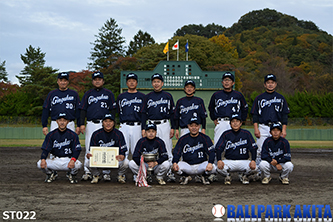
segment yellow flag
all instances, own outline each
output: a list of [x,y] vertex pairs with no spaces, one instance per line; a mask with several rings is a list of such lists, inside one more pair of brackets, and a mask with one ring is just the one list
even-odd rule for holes
[[168,44],[166,44],[164,49],[163,52],[165,55],[169,50],[169,42],[166,43]]

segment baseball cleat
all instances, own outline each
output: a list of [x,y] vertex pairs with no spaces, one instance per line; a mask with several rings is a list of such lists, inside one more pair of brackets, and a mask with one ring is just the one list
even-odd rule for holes
[[146,180],[148,184],[151,184],[153,181],[152,175],[147,175]]
[[167,183],[162,179],[164,178],[158,179],[157,177],[157,183],[158,181],[159,185],[165,185]]
[[230,176],[226,176],[224,182],[225,185],[231,185],[231,182],[232,180]]
[[118,179],[117,177],[119,183],[124,184],[126,183],[126,180],[125,175],[118,175]]
[[283,183],[281,184],[288,185],[289,185],[289,179],[287,178],[283,178],[279,177],[279,180]]
[[171,173],[167,175],[168,179],[167,178],[167,182],[176,182],[176,179],[173,173]]
[[247,175],[243,175],[241,178],[241,182],[246,185],[249,184],[249,177],[248,179]]
[[258,181],[262,180],[261,179],[261,174],[257,173],[255,174],[254,174],[249,177],[253,182]]
[[[196,175],[195,178],[195,183],[201,183],[202,181],[200,176],[198,175]],[[209,178],[208,177],[208,179],[209,179]]]
[[271,177],[265,177],[264,179],[263,177],[262,184],[266,185],[269,184],[269,183],[271,179]]
[[216,174],[210,174],[210,177],[209,175],[208,179],[212,184],[214,181],[218,181],[217,176]]
[[190,176],[184,176],[183,175],[182,180],[180,183],[181,185],[185,185],[189,183],[188,182],[192,180],[192,177]]
[[205,176],[201,176],[201,180],[204,185],[209,185],[210,183],[207,177]]
[[68,172],[66,175],[68,178],[71,184],[77,183],[76,175],[72,174]]
[[84,175],[83,173],[81,180],[88,181],[86,180],[91,180],[92,178],[92,177],[91,173],[85,173]]
[[96,175],[95,177],[94,175],[91,181],[92,184],[95,184],[99,182],[99,175]]
[[52,171],[52,173],[51,174],[47,174],[46,178],[44,182],[50,183],[54,181],[58,176],[57,171]]
[[103,176],[103,180],[107,182],[111,181],[111,176],[108,174],[104,174]]

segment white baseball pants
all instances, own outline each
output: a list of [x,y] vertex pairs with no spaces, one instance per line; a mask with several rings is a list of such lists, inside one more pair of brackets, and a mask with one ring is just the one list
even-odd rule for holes
[[135,149],[135,147],[139,139],[142,138],[141,127],[141,125],[132,125],[134,126],[129,125],[122,123],[124,124],[120,124],[120,126],[119,130],[123,133],[127,147],[128,149],[126,153],[126,157],[128,157],[129,151],[133,154]]
[[230,172],[242,172],[246,175],[252,174],[257,172],[257,168],[258,168],[256,165],[256,169],[252,170],[251,169],[249,166],[249,165],[251,161],[249,160],[230,160],[226,159],[222,161],[224,162],[224,168],[222,169],[217,168],[217,172],[223,176],[228,176]]
[[[163,178],[167,173],[169,170],[171,166],[170,162],[167,160],[162,163],[155,166],[154,169],[154,174],[155,174],[157,179],[163,179]],[[136,164],[137,163],[133,160],[132,159],[129,163],[129,167],[131,170],[134,176],[136,176],[138,174],[140,166]],[[146,168],[148,168],[148,164],[146,163],[145,162]]]
[[[126,171],[128,168],[129,164],[129,160],[125,158],[123,161],[119,161],[119,165],[118,174],[120,176],[124,175]],[[95,176],[99,176],[102,170],[103,172],[104,175],[105,171],[107,171],[109,175],[111,172],[110,168],[102,168],[92,167],[88,167],[88,168],[94,177]]]
[[276,167],[272,165],[268,162],[266,160],[262,160],[259,166],[264,177],[269,177],[271,176],[271,172],[280,172],[281,174],[281,178],[288,178],[290,173],[293,171],[293,165],[290,161],[285,163],[280,163],[281,167],[282,165],[282,170],[280,171],[278,171]]
[[41,160],[40,159],[37,163],[37,167],[47,174],[51,174],[53,172],[51,172],[52,170],[57,171],[68,171],[72,174],[74,175],[78,173],[82,166],[82,164],[78,159],[75,163],[75,167],[73,169],[69,169],[68,166],[68,164],[71,159],[72,158],[66,157],[55,157],[52,159],[46,159],[47,168],[46,169],[42,169],[40,165],[41,164]]
[[206,171],[206,166],[207,168],[208,161],[205,161],[199,164],[197,164],[191,165],[184,161],[179,161],[178,163],[179,169],[177,173],[177,174],[182,175],[180,174],[185,173],[189,175],[201,175],[205,173],[205,171],[207,175],[216,173],[216,167],[213,163],[213,169],[210,171]]

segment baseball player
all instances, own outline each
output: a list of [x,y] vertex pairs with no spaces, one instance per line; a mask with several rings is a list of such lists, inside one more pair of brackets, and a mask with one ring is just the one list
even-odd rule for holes
[[164,141],[157,137],[156,136],[157,132],[157,128],[155,124],[147,124],[145,130],[146,136],[140,139],[136,145],[133,155],[132,159],[129,163],[130,168],[133,173],[135,180],[138,173],[140,165],[140,159],[141,155],[146,154],[157,154],[158,156],[156,160],[157,161],[145,163],[147,167],[153,168],[156,175],[157,180],[160,185],[164,185],[166,184],[163,178],[167,173],[171,166],[170,162],[168,160],[168,154],[165,145]]
[[[181,180],[181,184],[186,185],[191,179],[191,175],[202,175],[201,178],[203,184],[206,185],[210,184],[207,178],[209,174],[216,172],[216,168],[213,163],[215,158],[215,153],[214,146],[210,138],[206,135],[200,132],[199,133],[200,125],[198,117],[194,117],[189,120],[188,128],[190,132],[179,139],[173,151],[173,158],[172,162],[173,164],[172,168],[178,174],[182,176]],[[207,155],[209,158],[207,162]],[[182,161],[179,159],[182,158]]]
[[120,126],[119,130],[123,133],[126,143],[128,150],[125,156],[128,156],[129,150],[133,156],[135,147],[138,141],[142,136],[141,128],[142,114],[141,112],[143,107],[144,99],[145,94],[138,92],[136,88],[138,84],[138,79],[137,75],[133,73],[129,73],[126,77],[126,83],[129,91],[123,93],[118,96],[117,101],[117,110],[119,114]]
[[[176,139],[178,139],[189,132],[187,125],[191,117],[198,117],[199,122],[202,127],[201,132],[205,135],[207,113],[204,105],[204,101],[200,98],[194,96],[195,91],[196,87],[194,80],[187,80],[184,85],[184,91],[186,96],[178,100],[176,104],[174,115],[175,120],[175,124],[176,134],[175,132]],[[181,128],[180,133],[179,132],[179,127]]]
[[[249,180],[248,176],[252,174],[256,173],[257,167],[255,162],[257,153],[257,146],[254,139],[249,131],[241,128],[242,122],[242,117],[238,114],[232,114],[230,121],[231,129],[224,132],[221,137],[218,141],[215,148],[216,149],[217,167],[217,172],[225,177],[225,184],[230,185],[231,183],[231,179],[230,172],[241,172],[242,174],[241,180],[243,184],[249,184]],[[225,158],[222,162],[222,154],[225,150]],[[251,160],[249,160],[249,153],[251,153]]]
[[[146,125],[146,122],[150,123],[154,123],[157,127],[157,137],[161,138],[164,142],[168,153],[170,163],[172,159],[172,138],[174,135],[174,128],[175,130],[174,121],[174,102],[173,98],[171,94],[162,90],[164,83],[163,76],[157,73],[151,76],[151,80],[154,91],[149,93],[145,96],[144,106],[142,112],[142,133],[143,137],[145,134],[144,130]],[[169,177],[168,180],[174,182],[175,178],[173,174],[170,171],[167,176]]]
[[[58,124],[56,122],[59,113],[66,113],[70,121],[67,127],[78,134],[80,133],[79,116],[79,109],[78,111],[80,100],[77,92],[68,88],[69,82],[69,73],[63,72],[58,74],[57,81],[59,88],[52,91],[48,94],[44,102],[43,106],[42,119],[43,133],[45,136],[48,134],[48,130],[47,126],[48,122],[48,117],[51,116],[51,120],[50,131],[52,131],[57,128],[58,128]],[[77,119],[78,126],[75,128],[74,120]]]
[[[43,171],[46,175],[45,182],[50,183],[55,180],[58,176],[57,171],[67,171],[67,176],[71,184],[72,183],[77,183],[76,175],[82,166],[82,163],[78,159],[81,151],[81,147],[78,136],[75,132],[67,128],[67,124],[69,123],[70,119],[66,113],[59,113],[57,117],[56,122],[58,124],[58,128],[55,129],[47,134],[41,148],[42,150],[41,159],[37,163],[37,167]],[[52,158],[47,158],[49,153],[54,155]]]
[[286,139],[282,137],[283,133],[282,131],[283,129],[282,124],[278,122],[279,123],[272,123],[270,127],[270,132],[272,136],[266,139],[263,144],[262,148],[261,161],[259,166],[263,175],[262,184],[268,184],[271,179],[271,175],[270,177],[271,172],[279,172],[280,174],[279,180],[284,184],[287,185],[289,184],[289,175],[293,170],[293,165],[291,159],[290,147],[289,143]]
[[[105,114],[112,113],[115,117],[116,107],[116,103],[114,95],[110,90],[103,88],[104,82],[104,77],[103,73],[99,72],[94,72],[92,75],[92,83],[94,88],[90,90],[85,93],[80,104],[80,124],[81,122],[80,130],[83,135],[85,132],[85,140],[86,154],[88,153],[90,142],[91,137],[94,131],[102,128],[102,120]],[[83,174],[82,179],[85,180],[91,179],[91,173],[89,172],[87,155],[85,155],[85,159],[84,168],[85,173]],[[109,174],[105,171],[104,180],[110,180],[111,179]],[[85,119],[87,117],[87,122],[86,126],[84,125]]]
[[[223,133],[227,130],[231,129],[230,124],[230,119],[232,114],[237,113],[241,115],[242,121],[246,121],[248,110],[248,105],[242,93],[241,93],[232,89],[235,83],[235,79],[234,75],[229,72],[225,72],[222,77],[222,82],[223,90],[215,92],[211,97],[210,102],[208,108],[210,113],[210,117],[214,122],[215,126],[214,133],[214,146],[216,144]],[[208,178],[212,182],[217,180],[217,176],[213,174]]]
[[[95,131],[91,137],[90,146],[111,147],[119,147],[119,155],[115,156],[119,163],[118,177],[117,178],[119,183],[126,183],[125,173],[128,167],[129,160],[126,158],[126,154],[127,148],[123,134],[119,130],[115,128],[115,120],[114,115],[110,114],[105,114],[102,120],[102,128]],[[103,169],[94,167],[88,167],[92,173],[93,177],[91,183],[98,183],[100,176],[100,171]],[[87,157],[89,159],[93,156],[88,150]],[[104,180],[109,181],[111,179],[104,177]]]
[[[290,112],[288,105],[284,97],[280,94],[275,91],[277,85],[276,76],[272,74],[267,74],[264,79],[264,86],[266,91],[255,98],[252,108],[251,113],[253,117],[254,129],[254,133],[257,138],[257,145],[258,147],[257,160],[256,160],[258,167],[260,163],[261,157],[262,145],[266,138],[270,137],[270,125],[274,122],[282,122],[282,137],[286,137],[286,131],[288,119],[288,115]],[[253,179],[257,179],[261,176],[259,175]]]

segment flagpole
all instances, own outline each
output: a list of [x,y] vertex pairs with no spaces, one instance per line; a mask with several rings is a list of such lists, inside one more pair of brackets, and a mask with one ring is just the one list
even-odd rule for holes
[[179,38],[177,41],[178,45],[177,52],[177,61],[179,61]]
[[[188,51],[187,49],[186,56],[186,61],[188,61]],[[188,39],[187,41],[187,48],[188,46]]]

